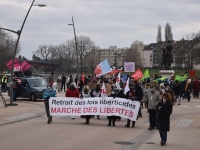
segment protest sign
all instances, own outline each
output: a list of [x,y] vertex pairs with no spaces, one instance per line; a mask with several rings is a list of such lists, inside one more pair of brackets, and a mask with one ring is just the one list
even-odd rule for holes
[[133,101],[121,98],[106,97],[102,98],[100,97],[86,98],[80,99],[82,98],[64,97],[51,97],[49,100],[49,105],[50,115],[55,116],[67,116],[74,115],[72,116],[89,115],[93,115],[110,116],[114,115],[115,116],[119,116],[125,118],[127,118],[133,121],[136,121],[137,116],[140,105],[140,103],[136,101]]
[[135,62],[124,62],[124,72],[135,72]]

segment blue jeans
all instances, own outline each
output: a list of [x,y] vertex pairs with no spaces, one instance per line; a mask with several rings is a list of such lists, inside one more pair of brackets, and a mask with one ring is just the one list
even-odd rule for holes
[[180,97],[184,99],[186,98],[186,92],[185,91],[181,91],[181,93]]
[[167,140],[167,131],[165,131],[159,130],[160,135],[161,139],[161,141],[166,142]]

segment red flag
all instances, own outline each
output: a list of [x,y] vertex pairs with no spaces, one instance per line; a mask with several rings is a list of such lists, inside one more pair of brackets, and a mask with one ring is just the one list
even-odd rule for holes
[[194,78],[195,74],[196,74],[196,70],[189,70],[190,77],[193,78]]
[[138,69],[131,77],[135,79],[133,80],[137,80],[142,78],[143,76],[143,75],[140,69]]
[[84,84],[84,78],[85,76],[83,71],[82,76],[82,80]]
[[27,70],[32,66],[30,64],[25,61],[21,64],[21,70],[24,71],[22,70]]
[[14,71],[20,71],[21,70],[21,66],[19,64],[15,64],[14,67]]
[[[7,66],[10,70],[12,67],[12,62],[13,60],[10,60],[10,61],[6,63]],[[19,65],[18,59],[16,58],[15,57],[14,62],[14,67],[18,67]]]

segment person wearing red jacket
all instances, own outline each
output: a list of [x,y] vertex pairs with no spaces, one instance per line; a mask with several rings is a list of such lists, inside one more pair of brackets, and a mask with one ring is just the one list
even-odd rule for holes
[[[66,92],[65,96],[68,97],[80,97],[78,89],[75,87],[75,83],[73,81],[70,85],[70,86],[66,91]],[[69,118],[74,120],[75,118],[76,117],[72,116]]]

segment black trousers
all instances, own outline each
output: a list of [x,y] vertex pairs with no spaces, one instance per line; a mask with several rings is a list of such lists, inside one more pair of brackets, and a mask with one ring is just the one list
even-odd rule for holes
[[199,98],[199,92],[194,92],[194,99],[195,97]]
[[63,88],[64,86],[64,93],[65,91],[65,83],[62,83],[61,88],[61,93]]
[[189,102],[191,98],[191,95],[190,97],[191,92],[186,92],[186,95]]
[[49,102],[45,103],[45,108],[48,119],[48,121],[52,121],[52,116],[50,116],[49,107],[49,103],[47,103]]
[[109,122],[110,126],[111,125],[111,121],[114,126],[115,124],[116,117],[114,116],[108,116]]
[[151,127],[153,128],[156,127],[156,110],[154,109],[148,109],[149,114],[149,118],[150,126]]
[[[130,121],[128,118],[127,122],[127,126],[130,126],[131,119]],[[132,127],[136,126],[135,125],[135,121],[132,121]]]

